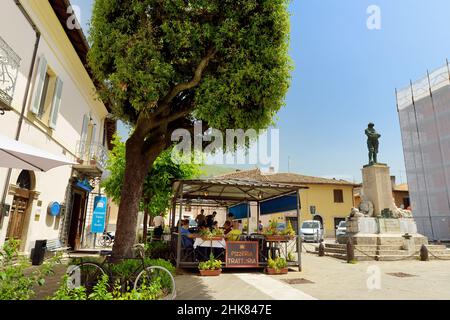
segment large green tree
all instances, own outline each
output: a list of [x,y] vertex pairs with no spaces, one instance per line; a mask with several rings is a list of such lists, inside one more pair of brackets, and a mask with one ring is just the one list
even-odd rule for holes
[[288,55],[289,25],[288,0],[95,0],[91,22],[89,62],[95,76],[103,86],[99,91],[102,99],[110,101],[115,115],[132,126],[134,131],[126,143],[126,158],[124,181],[126,187],[122,189],[113,255],[119,256],[129,254],[135,239],[138,208],[145,178],[159,154],[171,145],[171,133],[178,128],[192,130],[194,119],[203,120],[204,128],[213,127],[220,130],[231,128],[250,129],[264,129],[270,125],[275,114],[282,107],[289,84],[291,63]]

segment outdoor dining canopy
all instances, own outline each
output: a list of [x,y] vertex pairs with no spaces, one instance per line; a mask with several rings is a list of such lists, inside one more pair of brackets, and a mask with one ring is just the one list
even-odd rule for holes
[[[181,235],[181,223],[176,228],[175,223],[176,211],[178,205],[178,221],[182,221],[183,211],[186,206],[219,207],[226,208],[227,212],[231,212],[230,208],[234,208],[242,212],[242,209],[246,210],[245,217],[238,217],[241,219],[247,219],[247,223],[249,223],[250,216],[250,209],[249,202],[257,202],[257,221],[259,221],[261,210],[268,203],[270,208],[278,205],[282,209],[283,204],[290,203],[290,209],[296,210],[297,214],[297,221],[300,221],[300,189],[307,189],[307,187],[297,185],[242,179],[235,179],[205,178],[207,179],[183,180],[178,180],[174,181],[172,186],[173,190],[171,221],[172,230],[177,230],[176,234]],[[194,261],[190,262],[182,261],[181,257],[182,245],[181,237],[177,236],[176,254],[177,267],[193,267],[199,263]],[[301,238],[299,235],[300,230],[296,230],[297,235],[295,241],[298,258],[295,263],[291,262],[288,266],[297,266],[301,271]],[[258,267],[265,267],[268,263],[258,260]],[[247,226],[247,236],[250,237],[249,230],[249,224]],[[272,210],[272,214],[277,210]]]

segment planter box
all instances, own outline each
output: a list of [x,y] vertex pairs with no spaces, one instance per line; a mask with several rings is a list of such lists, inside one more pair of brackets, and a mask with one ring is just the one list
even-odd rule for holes
[[222,270],[223,269],[217,269],[215,270],[198,270],[200,271],[200,275],[203,276],[219,276],[221,274]]
[[223,240],[223,236],[213,236],[211,237],[201,237],[202,240],[207,241],[219,241]]
[[267,241],[287,241],[292,239],[294,237],[282,235],[277,235],[267,236],[269,235],[265,236],[265,237]]
[[288,269],[287,267],[279,270],[278,270],[274,268],[266,268],[266,273],[270,275],[277,275],[286,274],[288,273]]

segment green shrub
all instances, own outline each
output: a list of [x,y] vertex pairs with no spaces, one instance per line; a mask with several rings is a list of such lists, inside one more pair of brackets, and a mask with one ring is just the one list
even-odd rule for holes
[[169,260],[171,257],[171,248],[169,244],[165,242],[161,241],[154,241],[147,243],[145,246],[146,256],[150,258],[156,259],[160,259],[158,258]]
[[214,256],[211,252],[210,257],[210,259],[206,261],[202,262],[200,262],[198,267],[200,271],[201,270],[216,270],[221,269],[222,265],[222,262],[219,260],[215,260]]
[[277,271],[279,271],[287,267],[287,262],[284,258],[278,257],[274,259],[269,258],[268,261],[268,268],[273,269],[274,269]]
[[29,300],[34,294],[33,288],[38,285],[42,286],[45,282],[44,278],[53,273],[53,269],[56,263],[60,263],[61,255],[57,255],[46,261],[39,267],[31,269],[31,264],[28,258],[19,255],[20,241],[14,240],[8,240],[0,250],[0,300]]
[[123,292],[121,285],[117,283],[111,288],[109,279],[107,275],[103,275],[100,281],[95,285],[91,294],[87,295],[86,293],[86,289],[82,286],[72,289],[68,287],[68,276],[63,277],[63,282],[60,287],[50,299],[51,300],[156,300],[162,297],[163,295],[162,287],[160,281],[156,281],[149,285],[144,282],[140,287],[138,291],[134,289]]

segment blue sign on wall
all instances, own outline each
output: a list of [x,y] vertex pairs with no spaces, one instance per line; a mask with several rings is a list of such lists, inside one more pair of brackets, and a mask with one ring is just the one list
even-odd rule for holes
[[107,198],[102,196],[96,196],[94,200],[94,210],[92,219],[91,230],[92,233],[103,233],[105,230],[106,217],[107,207]]
[[61,209],[61,205],[57,202],[51,202],[48,207],[48,214],[50,214],[52,216],[58,216],[60,213]]

